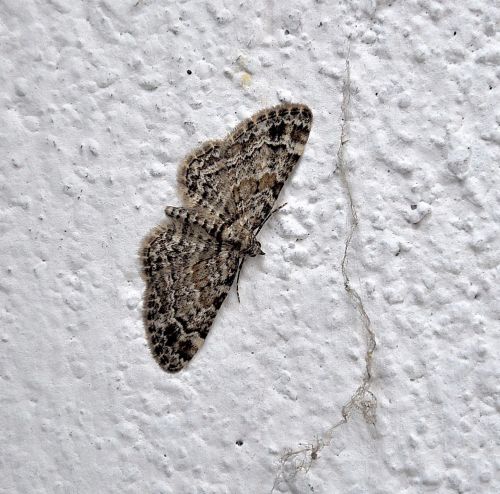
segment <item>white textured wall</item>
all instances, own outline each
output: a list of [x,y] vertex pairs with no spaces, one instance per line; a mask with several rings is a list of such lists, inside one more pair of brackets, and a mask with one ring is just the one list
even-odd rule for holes
[[[500,6],[495,0],[448,1],[212,1],[94,0],[85,2],[4,0],[0,1],[0,321],[0,492],[5,493],[268,493],[273,485],[280,451],[313,441],[339,419],[341,408],[357,387],[363,369],[364,335],[344,290],[340,270],[348,213],[336,167],[347,38],[351,36],[352,99],[349,138],[346,147],[350,179],[361,222],[350,256],[351,281],[361,294],[378,339],[372,388],[379,401],[375,428],[356,416],[337,432],[307,473],[277,485],[276,492],[342,494],[499,493],[499,320]],[[309,104],[316,118],[305,154],[280,199],[289,205],[269,222],[260,237],[267,256],[247,261],[240,280],[241,305],[232,289],[204,346],[187,370],[173,376],[162,372],[148,353],[141,320],[141,281],[136,254],[141,238],[161,219],[164,205],[179,205],[174,178],[181,158],[204,139],[221,137],[241,119],[282,99]]]

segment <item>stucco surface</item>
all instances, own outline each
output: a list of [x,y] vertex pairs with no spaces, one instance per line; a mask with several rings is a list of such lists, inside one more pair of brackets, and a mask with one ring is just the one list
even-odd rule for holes
[[[378,401],[376,426],[365,423],[358,413],[339,429],[308,470],[277,484],[275,492],[341,494],[499,493],[499,396],[500,44],[500,5],[493,0],[451,1],[206,1],[4,1],[0,2],[0,344],[0,493],[85,493],[238,494],[271,492],[282,450],[311,443],[340,418],[341,409],[359,384],[364,364],[365,339],[358,316],[346,294],[340,269],[349,213],[337,166],[346,57],[351,66],[351,95],[345,157],[360,224],[349,253],[349,274],[371,319],[378,346],[374,355],[372,389]],[[244,117],[281,101],[307,103],[316,117],[304,156],[279,199],[289,204],[269,221],[259,237],[267,256],[247,260],[240,279],[240,305],[234,287],[220,311],[205,345],[185,372],[166,375],[149,355],[141,319],[142,289],[137,252],[142,237],[162,219],[164,205],[180,205],[175,179],[181,158],[205,139],[221,138]]]

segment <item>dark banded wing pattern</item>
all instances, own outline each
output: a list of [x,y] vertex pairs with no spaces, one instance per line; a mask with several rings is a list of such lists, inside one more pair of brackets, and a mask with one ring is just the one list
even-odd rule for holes
[[271,210],[285,182],[302,154],[309,135],[312,123],[312,113],[306,105],[283,104],[279,106],[259,112],[236,127],[224,140],[208,142],[188,156],[184,161],[179,172],[179,182],[186,206],[198,208],[219,216],[222,220],[236,228],[240,226],[250,231],[258,229]]
[[171,220],[169,224],[157,226],[144,241],[142,248],[143,275],[146,282],[143,313],[147,337],[153,356],[164,370],[174,372],[183,368],[203,344],[217,312],[230,289],[237,270],[239,259],[238,251],[227,249],[199,228],[194,228],[187,222],[180,220]]

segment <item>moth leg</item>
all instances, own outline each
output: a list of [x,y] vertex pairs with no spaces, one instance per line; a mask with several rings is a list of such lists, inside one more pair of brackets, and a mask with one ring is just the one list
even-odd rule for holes
[[236,290],[237,294],[237,298],[239,303],[242,303],[240,302],[239,289],[239,281],[241,270],[242,265],[245,259],[245,257],[243,257],[239,262],[237,270]]

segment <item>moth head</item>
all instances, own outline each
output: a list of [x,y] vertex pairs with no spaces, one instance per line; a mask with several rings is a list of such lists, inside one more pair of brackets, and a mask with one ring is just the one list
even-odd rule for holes
[[258,255],[264,255],[266,254],[262,251],[260,242],[254,239],[248,250],[246,254],[251,257],[254,257]]

